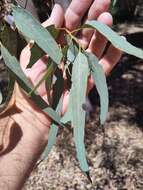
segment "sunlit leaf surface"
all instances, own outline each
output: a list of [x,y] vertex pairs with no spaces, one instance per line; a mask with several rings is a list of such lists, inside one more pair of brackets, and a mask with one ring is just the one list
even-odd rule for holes
[[35,41],[40,48],[47,54],[48,54],[55,63],[59,64],[61,61],[62,57],[62,53],[55,40],[48,30],[43,27],[42,26],[31,14],[24,9],[18,7],[14,7],[16,8],[13,8],[13,14],[15,23],[18,29],[22,34],[30,39]]
[[94,80],[96,88],[98,92],[100,99],[100,107],[101,105],[100,110],[101,110],[100,113],[100,123],[103,125],[106,119],[107,113],[108,112],[109,100],[108,90],[106,80],[105,74],[103,68],[101,64],[99,64],[99,60],[98,59],[94,54],[88,53],[88,58],[90,70]]
[[84,134],[85,120],[85,116],[86,114],[84,109],[83,108],[83,104],[84,104],[86,99],[87,81],[89,73],[89,67],[87,58],[83,53],[79,53],[76,58],[73,64],[72,77],[71,97],[72,119],[72,125],[74,129],[74,137],[77,153],[77,157],[80,163],[80,168],[85,172],[89,170],[88,168],[88,164],[86,158],[86,154],[84,142]]
[[106,25],[100,22],[96,21],[87,21],[85,25],[82,27],[86,27],[88,28],[90,27],[96,29],[98,31],[104,36],[117,48],[131,55],[133,55],[139,58],[143,59],[143,50],[132,45],[124,38],[120,36],[109,27]]

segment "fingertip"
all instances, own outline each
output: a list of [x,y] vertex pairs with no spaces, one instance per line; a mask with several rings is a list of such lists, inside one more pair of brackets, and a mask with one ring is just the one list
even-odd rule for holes
[[[90,48],[92,52],[99,58],[101,57],[103,53],[107,43],[107,40],[100,32],[96,31],[94,35],[93,35],[89,46],[89,50]],[[113,19],[111,14],[109,12],[105,12],[103,13],[98,17],[97,21],[104,24],[109,27],[111,27],[113,23]]]
[[112,26],[113,22],[113,18],[111,14],[108,12],[104,12],[98,17],[98,21],[104,23],[109,26]]
[[69,92],[67,89],[63,94],[63,103],[61,115],[63,116],[67,111],[68,110],[69,96]]
[[65,16],[65,24],[66,28],[67,28],[72,31],[73,30],[80,25],[80,23],[83,18],[83,17],[86,13],[91,5],[93,1],[94,0],[81,0],[83,1],[77,0],[72,0],[69,6],[66,11]]
[[52,19],[54,23],[55,21],[55,26],[57,26],[58,27],[63,25],[64,19],[64,11],[61,5],[57,4],[55,4],[52,11],[51,16],[51,21]]
[[55,4],[52,10],[52,12],[49,18],[50,19],[48,19],[42,24],[44,28],[45,27],[46,27],[53,24],[54,25],[57,27],[61,27],[63,25],[64,19],[64,11],[62,7],[60,6],[62,5],[56,4]]
[[31,54],[31,50],[30,52],[31,47],[31,43],[27,43],[29,44],[21,51],[20,58],[20,64],[23,71],[25,71],[26,68],[30,60]]
[[109,74],[115,66],[119,61],[122,55],[122,51],[118,49],[111,44],[107,52],[104,57],[100,60],[101,65],[102,64],[104,71],[106,75],[110,75]]

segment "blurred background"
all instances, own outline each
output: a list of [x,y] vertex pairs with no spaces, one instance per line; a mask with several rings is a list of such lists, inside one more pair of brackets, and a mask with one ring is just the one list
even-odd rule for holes
[[[93,109],[87,122],[85,140],[91,175],[93,182],[92,186],[83,174],[78,167],[78,163],[76,159],[74,143],[72,137],[72,129],[69,128],[61,129],[57,139],[57,142],[47,160],[34,170],[22,190],[143,190],[143,61],[129,55],[123,54],[122,58],[115,69],[107,79],[109,89],[110,101],[110,107],[104,134],[98,128],[99,101],[95,88],[90,92],[89,96]],[[143,48],[143,0],[113,0],[110,9],[114,19],[113,29],[121,35],[125,35],[129,42],[138,47]],[[71,0],[24,0],[10,1],[0,0],[0,24],[1,26],[3,16],[9,12],[8,6],[3,6],[6,2],[18,4],[28,10],[38,19],[42,22],[48,18],[51,12],[54,3],[59,3],[66,9]],[[7,78],[6,69],[0,57],[0,87],[3,94],[6,94]]]

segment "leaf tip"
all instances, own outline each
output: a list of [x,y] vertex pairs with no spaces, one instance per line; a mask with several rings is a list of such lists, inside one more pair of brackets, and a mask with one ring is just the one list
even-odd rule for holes
[[91,184],[93,183],[91,178],[90,175],[89,171],[85,172],[85,173],[88,179]]

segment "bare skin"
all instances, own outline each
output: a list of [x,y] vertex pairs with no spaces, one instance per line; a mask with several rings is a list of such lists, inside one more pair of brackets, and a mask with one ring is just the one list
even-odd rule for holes
[[[22,187],[25,181],[39,157],[47,142],[49,129],[51,123],[51,119],[40,110],[25,94],[16,84],[15,93],[16,100],[15,103],[15,112],[9,115],[10,119],[9,124],[14,126],[17,132],[12,134],[12,142],[14,142],[10,149],[5,154],[0,157],[0,189],[7,190],[7,189],[14,190],[20,190]],[[69,7],[64,15],[62,8],[58,5],[55,5],[50,18],[42,25],[46,26],[54,23],[58,27],[65,27],[71,30],[77,28],[80,24],[81,20],[87,12],[87,20],[95,19],[106,24],[110,26],[112,25],[112,19],[111,15],[107,12],[110,4],[110,0],[80,0],[73,0]],[[79,42],[89,51],[96,54],[100,58],[100,62],[102,65],[106,74],[109,74],[112,69],[116,64],[120,58],[121,52],[115,48],[111,45],[108,50],[106,54],[102,57],[103,51],[108,41],[100,34],[94,30],[90,30],[84,29],[81,33],[79,38]],[[31,69],[25,69],[29,61],[30,51],[29,45],[22,51],[20,59],[21,66],[24,72],[34,86],[41,78],[45,72],[46,68],[45,64],[44,59],[40,59]],[[63,107],[62,114],[64,114],[67,109],[68,103],[68,99],[69,95],[66,89],[63,95]],[[38,92],[45,101],[47,101],[46,96],[46,92],[44,84],[39,87]],[[93,87],[93,81],[90,77],[88,91]]]

